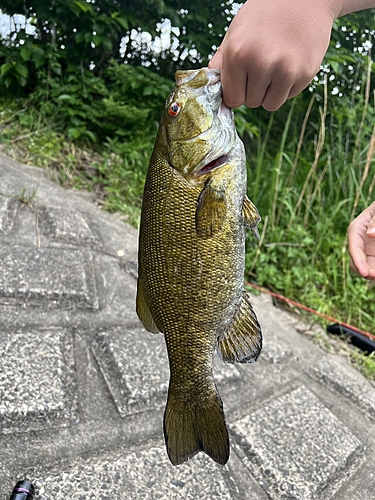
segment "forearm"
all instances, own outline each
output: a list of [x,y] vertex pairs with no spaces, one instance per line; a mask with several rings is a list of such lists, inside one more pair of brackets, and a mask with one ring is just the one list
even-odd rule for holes
[[335,17],[340,17],[350,13],[375,7],[375,0],[334,0],[335,6]]

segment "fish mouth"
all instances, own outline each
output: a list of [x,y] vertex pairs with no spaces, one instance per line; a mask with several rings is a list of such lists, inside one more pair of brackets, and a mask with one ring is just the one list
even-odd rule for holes
[[210,173],[215,170],[223,166],[227,163],[228,163],[228,155],[223,155],[206,164],[200,169],[195,173],[198,175],[204,175]]
[[175,75],[175,80],[177,85],[185,85],[189,84],[190,87],[200,88],[206,85],[213,85],[220,82],[221,76],[221,70],[205,67],[200,69],[186,70],[178,70]]

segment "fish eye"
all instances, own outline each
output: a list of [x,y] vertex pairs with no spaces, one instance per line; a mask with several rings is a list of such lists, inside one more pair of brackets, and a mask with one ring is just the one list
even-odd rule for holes
[[168,112],[169,115],[173,117],[178,115],[181,109],[181,105],[179,103],[175,102],[173,102],[169,107],[167,112]]

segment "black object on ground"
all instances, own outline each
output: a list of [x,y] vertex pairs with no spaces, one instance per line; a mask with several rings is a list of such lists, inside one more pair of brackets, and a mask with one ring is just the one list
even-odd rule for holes
[[32,500],[34,492],[34,487],[31,482],[30,482],[26,480],[20,480],[22,481],[18,481],[13,490],[10,500]]
[[341,324],[337,323],[327,327],[328,332],[336,335],[349,334],[351,338],[351,341],[353,345],[370,354],[375,351],[375,342],[368,337],[359,332]]

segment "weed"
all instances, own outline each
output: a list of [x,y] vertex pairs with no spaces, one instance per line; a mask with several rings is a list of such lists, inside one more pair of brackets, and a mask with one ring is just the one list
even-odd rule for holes
[[31,205],[32,200],[36,197],[37,189],[38,191],[38,185],[37,187],[30,189],[26,188],[22,188],[20,192],[17,197],[20,202],[23,206],[27,205]]
[[353,365],[367,377],[371,380],[375,381],[375,352],[373,352],[367,356],[358,350],[353,350],[351,357]]

